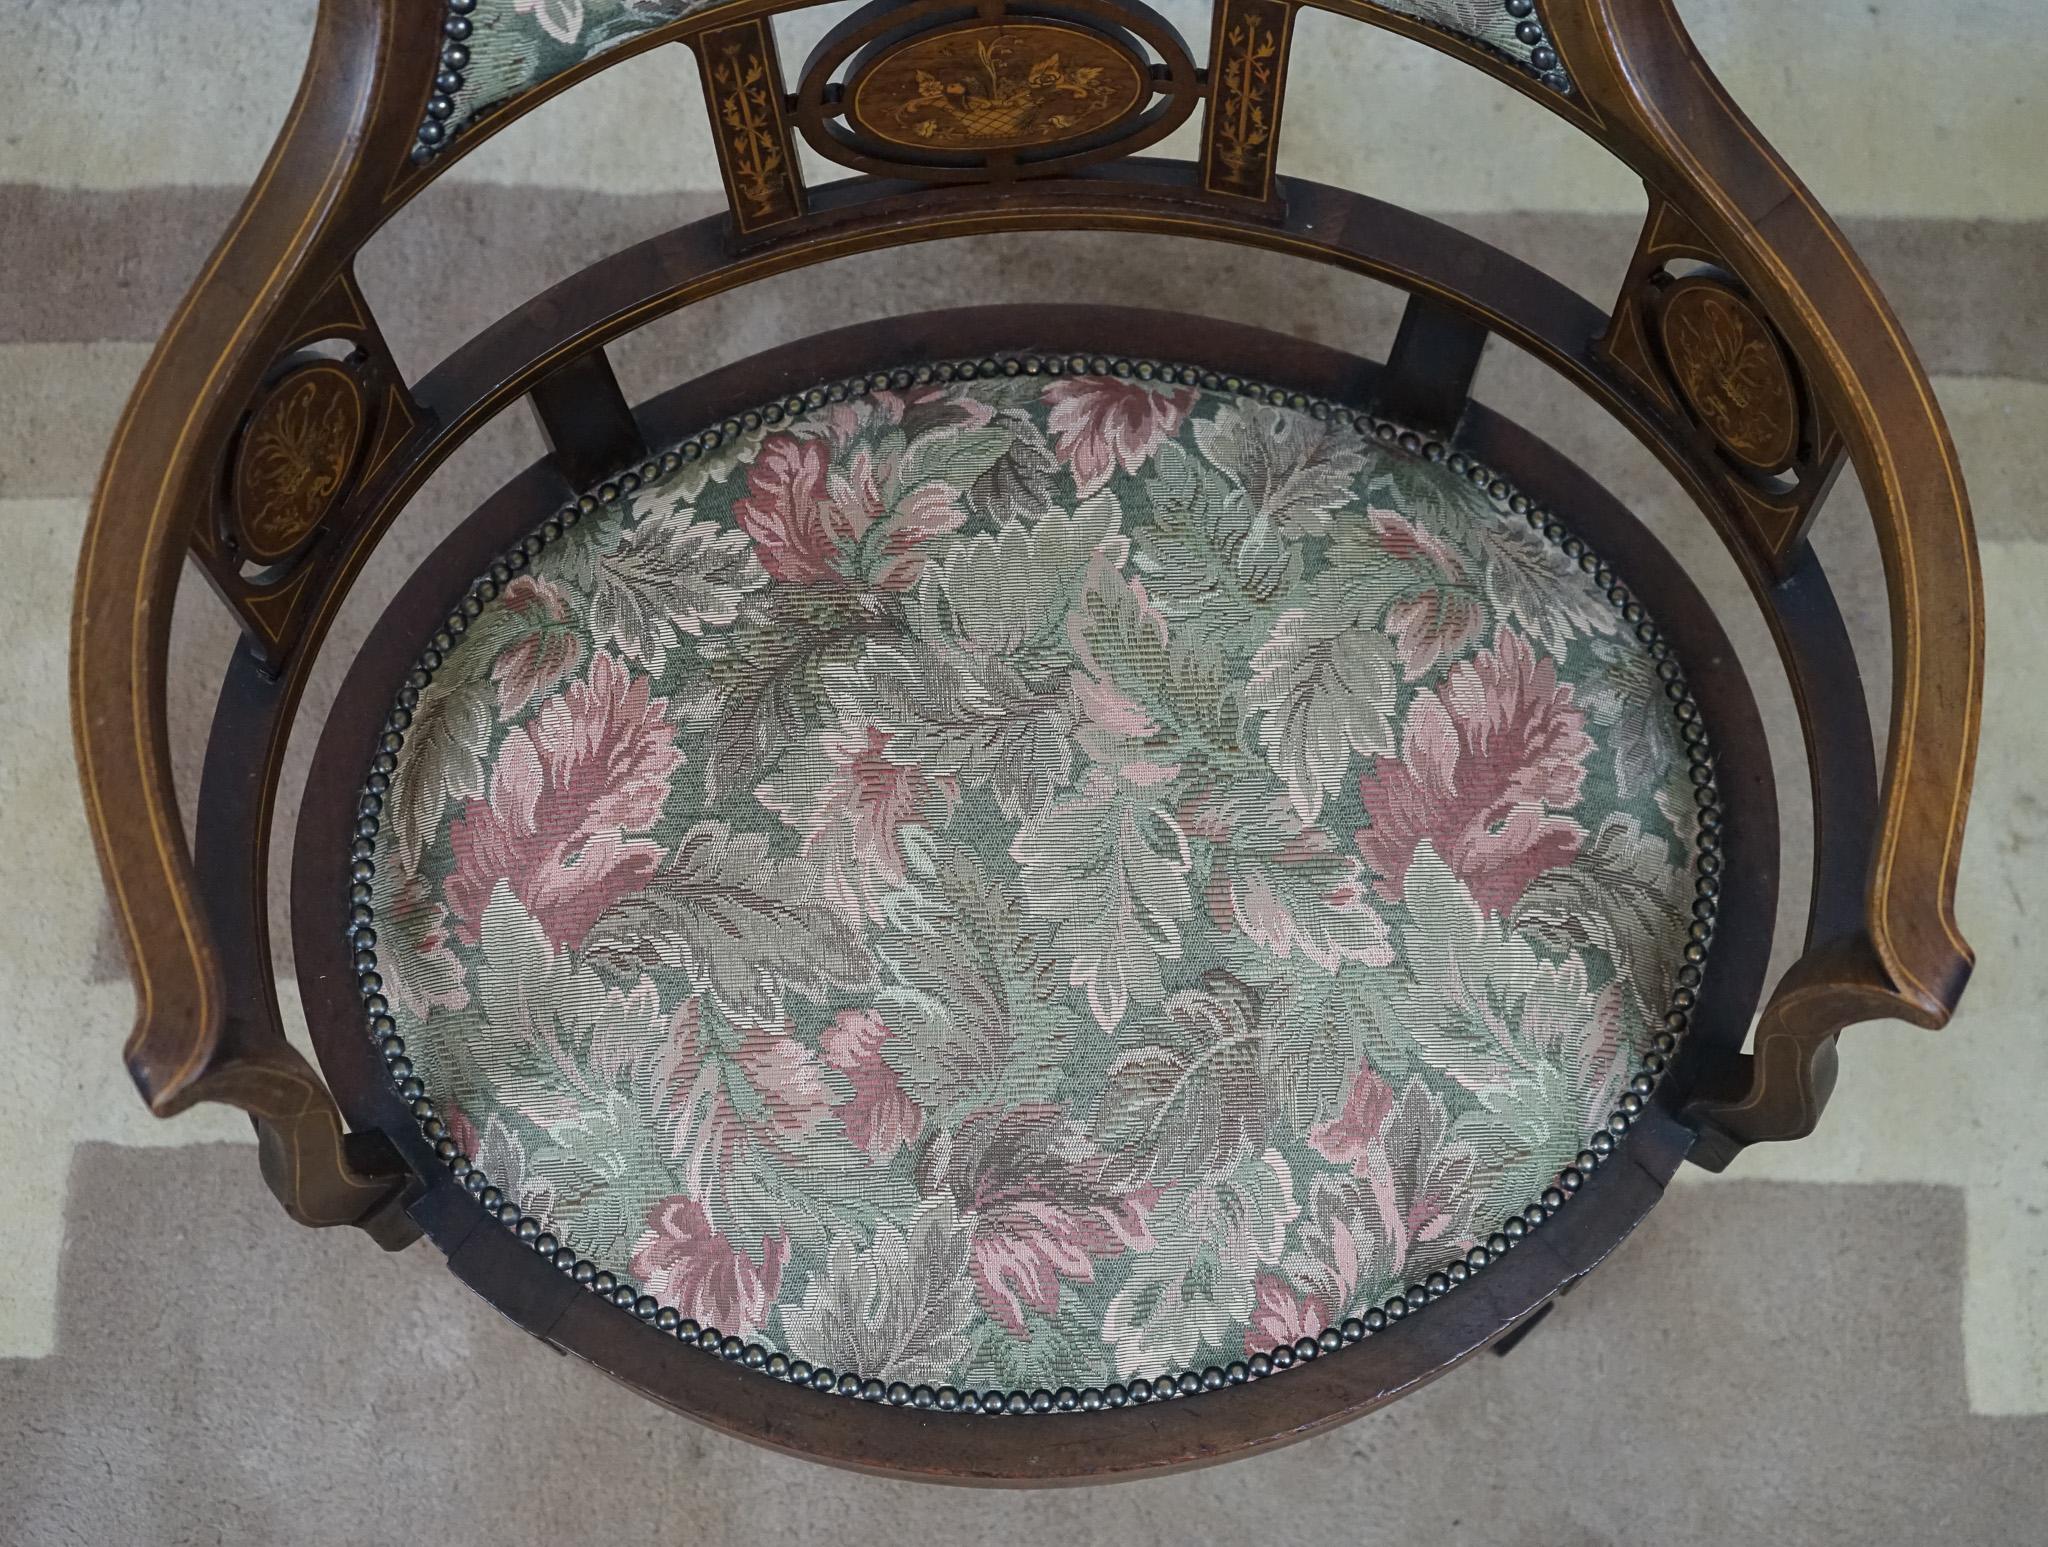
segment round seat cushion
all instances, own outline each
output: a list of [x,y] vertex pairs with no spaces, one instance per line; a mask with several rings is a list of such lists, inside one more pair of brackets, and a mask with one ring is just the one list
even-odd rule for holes
[[1665,645],[1609,568],[1493,472],[1352,411],[1167,366],[1013,359],[840,382],[713,428],[573,505],[495,565],[418,661],[367,790],[373,1029],[439,1150],[491,1209],[570,1272],[665,1328],[818,1386],[909,1400],[1137,1391],[1246,1378],[1361,1335],[1464,1281],[1560,1205],[1617,1139],[1665,1064],[1702,971],[1693,869],[1712,870],[1706,738]]

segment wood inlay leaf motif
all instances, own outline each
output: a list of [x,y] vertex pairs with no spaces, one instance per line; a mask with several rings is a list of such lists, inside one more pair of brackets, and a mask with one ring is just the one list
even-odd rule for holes
[[1150,93],[1139,61],[1110,39],[1075,26],[1037,20],[970,25],[917,36],[864,69],[850,92],[849,119],[857,128],[881,140],[911,148],[958,151],[1001,151],[1040,147],[1091,136],[1130,115]]
[[704,42],[706,76],[719,133],[719,148],[736,221],[743,232],[794,217],[800,213],[781,105],[781,82],[758,21],[707,33]]
[[1270,0],[1231,0],[1219,21],[1212,74],[1213,99],[1204,180],[1209,189],[1263,200],[1270,194],[1291,8]]
[[1800,415],[1791,371],[1782,348],[1754,307],[1737,293],[1713,281],[1695,280],[1674,285],[1661,311],[1661,333],[1674,376],[1691,410],[1731,455],[1760,470],[1774,470],[1788,464],[1797,452]]
[[340,496],[363,437],[365,416],[360,393],[348,371],[335,363],[307,365],[287,375],[260,401],[249,422],[237,456],[234,490],[236,537],[245,557],[261,563],[284,558],[304,541]]

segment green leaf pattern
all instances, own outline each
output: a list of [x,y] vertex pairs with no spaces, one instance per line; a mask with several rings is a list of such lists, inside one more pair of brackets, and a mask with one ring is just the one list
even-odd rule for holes
[[[418,694],[376,842],[374,903],[393,1016],[458,1149],[561,1243],[704,1325],[863,1379],[1002,1388],[1153,1378],[1309,1337],[1460,1257],[1568,1166],[1641,1067],[1679,979],[1697,809],[1676,726],[1647,652],[1577,562],[1453,468],[1255,393],[1165,388],[1127,377],[962,378],[940,385],[858,389],[713,450],[571,522],[470,625]],[[1462,623],[1403,656],[1402,608],[1453,589]]]

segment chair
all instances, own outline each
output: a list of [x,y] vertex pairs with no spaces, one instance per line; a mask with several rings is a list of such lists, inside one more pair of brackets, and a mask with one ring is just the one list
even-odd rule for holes
[[[1296,0],[1218,0],[1205,56],[1139,0],[879,0],[836,26],[792,76],[769,23],[798,0],[324,1],[301,94],[261,177],[147,366],[110,453],[78,574],[72,686],[87,807],[139,994],[127,1066],[156,1114],[217,1100],[251,1113],[265,1180],[299,1223],[356,1226],[389,1250],[428,1237],[463,1282],[537,1337],[703,1423],[819,1460],[930,1479],[1025,1483],[1128,1475],[1218,1460],[1326,1429],[1522,1333],[1641,1220],[1677,1168],[1810,1133],[1833,1085],[1838,1033],[1875,1017],[1944,1025],[1972,964],[1951,909],[1979,718],[1983,635],[1977,554],[1955,454],[1911,348],[1842,236],[1706,71],[1667,0],[1316,0],[1317,8],[1430,45],[1543,104],[1641,174],[1650,212],[1611,311],[1470,236],[1364,196],[1275,174]],[[609,256],[489,325],[422,377],[401,372],[354,273],[377,228],[503,124],[621,60],[675,43],[697,57],[730,210]],[[1197,318],[1075,305],[936,312],[824,334],[628,406],[604,347],[653,319],[768,276],[899,243],[1047,228],[1178,234],[1314,259],[1410,295],[1386,363]],[[1776,787],[1747,679],[1688,574],[1587,474],[1467,394],[1492,334],[1527,350],[1636,435],[1712,522],[1767,618],[1799,706],[1812,782],[1815,864],[1803,955],[1765,994],[1780,852]],[[321,733],[292,851],[291,930],[317,1071],[283,1034],[265,894],[282,752],[329,625],[392,519],[456,448],[523,397],[551,448],[462,523],[389,601]],[[1881,776],[1854,651],[1807,533],[1845,460],[1867,489],[1888,586],[1895,689]],[[188,843],[170,777],[166,684],[170,602],[188,558],[239,620]],[[798,142],[860,175],[807,188]],[[1198,160],[1136,155],[1194,119]]]

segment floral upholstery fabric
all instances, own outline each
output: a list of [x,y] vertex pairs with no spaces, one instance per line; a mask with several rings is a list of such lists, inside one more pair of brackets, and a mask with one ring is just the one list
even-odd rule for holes
[[459,126],[488,109],[517,96],[617,44],[660,25],[718,4],[722,0],[479,0],[469,17],[468,56],[460,89],[454,95],[453,124]]
[[1510,7],[1509,0],[1371,0],[1385,8],[1402,13],[1485,44],[1519,63],[1528,64],[1535,45],[1517,29],[1542,28],[1540,9],[1532,4],[1519,18]]
[[1463,471],[1261,394],[1071,370],[813,392],[627,490],[497,571],[504,585],[416,685],[374,848],[381,988],[449,1143],[556,1240],[698,1324],[863,1379],[1011,1389],[1151,1378],[1294,1343],[1453,1263],[1539,1197],[1608,1119],[1662,1028],[1681,971],[1699,813],[1674,711],[1643,640],[1584,562]]
[[[459,126],[485,110],[522,93],[618,43],[663,24],[719,4],[722,0],[480,0],[469,14],[468,61],[454,99],[453,125]],[[1532,45],[1517,37],[1518,20],[1507,10],[1507,0],[1377,0],[1386,7],[1490,44],[1518,62],[1528,63]]]

